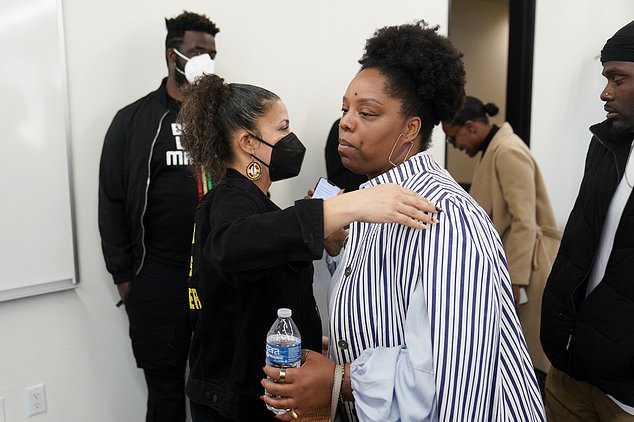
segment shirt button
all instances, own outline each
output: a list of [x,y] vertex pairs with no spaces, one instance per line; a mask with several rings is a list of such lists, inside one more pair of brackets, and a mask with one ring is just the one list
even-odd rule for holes
[[209,400],[210,398],[211,400],[211,392],[207,391],[206,393],[205,391],[205,398]]
[[346,267],[344,271],[344,275],[347,277],[348,275],[349,277],[352,271],[351,267],[347,266],[349,267]]
[[218,401],[218,397],[217,394],[214,393],[212,396],[212,402],[215,403]]
[[348,343],[344,340],[339,340],[338,342],[338,346],[342,349],[347,349],[348,347]]

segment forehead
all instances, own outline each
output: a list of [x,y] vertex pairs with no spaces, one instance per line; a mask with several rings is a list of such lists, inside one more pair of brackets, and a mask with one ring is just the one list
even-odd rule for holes
[[388,97],[385,89],[387,81],[387,79],[378,69],[372,68],[360,71],[353,79],[350,83],[346,92],[345,98],[350,101],[357,100],[362,100],[370,98],[380,99]]
[[614,74],[621,74],[630,76],[634,76],[634,62],[618,61],[608,61],[603,64],[603,70],[602,74],[607,77]]
[[215,51],[215,39],[212,35],[205,32],[193,31],[185,31],[183,38],[183,43],[181,47],[183,50],[192,49],[196,48],[209,51]]
[[270,102],[264,115],[260,119],[261,123],[268,125],[276,125],[281,124],[285,122],[288,123],[289,119],[287,110],[284,103],[280,100],[277,100]]

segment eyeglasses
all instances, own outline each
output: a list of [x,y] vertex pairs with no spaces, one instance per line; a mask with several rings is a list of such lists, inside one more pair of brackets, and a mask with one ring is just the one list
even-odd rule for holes
[[458,127],[458,128],[452,135],[446,134],[446,141],[447,143],[453,145],[451,146],[455,146],[455,138],[460,131],[463,127],[463,125],[462,125]]

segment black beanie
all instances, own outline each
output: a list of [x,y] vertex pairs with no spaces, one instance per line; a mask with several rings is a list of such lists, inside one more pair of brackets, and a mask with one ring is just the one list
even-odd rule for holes
[[615,33],[615,35],[607,41],[601,52],[601,62],[604,63],[610,61],[621,61],[634,62],[634,20]]

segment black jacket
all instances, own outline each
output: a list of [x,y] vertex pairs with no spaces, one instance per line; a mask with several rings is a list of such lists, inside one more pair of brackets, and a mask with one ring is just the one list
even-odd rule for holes
[[187,385],[187,392],[190,399],[213,408],[225,417],[242,421],[271,420],[273,415],[259,398],[264,392],[260,382],[264,375],[266,333],[276,318],[276,310],[281,307],[291,308],[302,338],[302,347],[321,351],[321,322],[312,291],[313,269],[312,260],[319,259],[323,252],[323,202],[319,200],[300,200],[292,207],[281,210],[263,194],[256,185],[234,170],[229,170],[223,180],[208,193],[196,210],[192,273],[190,289],[190,308],[197,313],[190,355],[190,375]]
[[108,271],[113,275],[115,283],[130,281],[132,274],[138,274],[142,268],[146,252],[143,222],[150,180],[148,172],[152,150],[162,126],[173,121],[176,115],[168,109],[168,96],[165,88],[166,78],[157,90],[118,111],[109,127],[104,141],[100,163],[98,216],[104,257]]
[[598,247],[603,226],[611,200],[623,175],[631,144],[631,140],[614,140],[609,135],[610,122],[606,121],[590,128],[594,135],[591,141],[586,161],[584,175],[578,196],[565,228],[559,252],[546,285],[543,298],[541,326],[541,339],[544,350],[554,366],[579,380],[586,381],[629,406],[634,406],[634,195],[631,195],[624,209],[616,234],[604,277],[599,285],[586,297],[587,283]]

